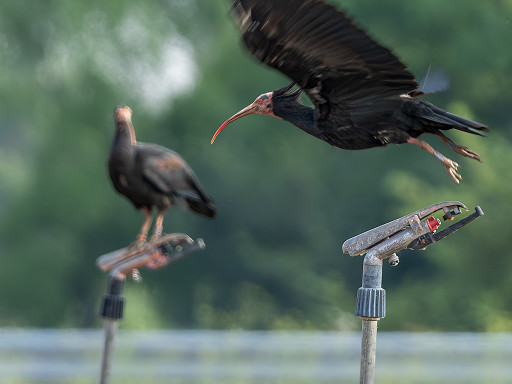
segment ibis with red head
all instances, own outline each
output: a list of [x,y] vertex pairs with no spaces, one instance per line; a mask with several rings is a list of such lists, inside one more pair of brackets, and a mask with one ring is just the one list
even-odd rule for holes
[[[241,30],[244,42],[250,53],[263,63],[278,70],[294,81],[291,85],[261,95],[251,104],[234,115],[223,123],[213,136],[212,143],[223,128],[240,118],[252,114],[263,114],[284,119],[306,132],[334,146],[344,149],[356,150],[395,144],[412,143],[425,150],[441,162],[454,182],[458,184],[463,177],[457,172],[459,164],[443,155],[417,136],[427,133],[436,135],[455,152],[463,156],[480,161],[481,157],[475,152],[454,142],[442,132],[453,129],[481,136],[487,136],[482,132],[490,130],[487,126],[455,115],[419,98],[427,92],[418,85],[413,75],[390,50],[377,43],[365,32],[354,24],[347,15],[321,0],[232,0],[232,12]],[[300,96],[304,91],[315,107],[300,104]]]
[[131,247],[143,245],[146,241],[148,232],[153,220],[152,209],[156,207],[157,213],[152,240],[156,240],[162,236],[164,215],[168,208],[174,205],[179,205],[207,217],[213,217],[217,214],[212,200],[204,191],[192,169],[176,152],[155,144],[137,142],[132,122],[132,110],[126,106],[118,106],[115,111],[116,132],[108,162],[108,167],[111,180],[116,190],[130,200],[137,209],[142,209],[146,217],[138,237]]

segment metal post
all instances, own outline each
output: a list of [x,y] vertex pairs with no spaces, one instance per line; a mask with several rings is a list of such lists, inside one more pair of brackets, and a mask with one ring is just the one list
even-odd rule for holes
[[118,321],[122,319],[124,307],[124,297],[122,296],[122,292],[124,284],[124,278],[110,276],[108,283],[107,292],[103,298],[102,313],[101,313],[104,320],[105,339],[102,360],[100,380],[100,384],[108,384],[110,376],[115,337]]
[[124,304],[125,300],[122,294],[124,284],[127,274],[132,273],[142,267],[155,269],[163,267],[180,259],[189,253],[206,248],[203,239],[194,240],[187,235],[176,233],[169,234],[139,250],[132,250],[125,248],[100,256],[97,260],[98,267],[105,271],[110,271],[108,281],[107,292],[104,296],[101,309],[101,314],[104,320],[105,337],[101,369],[100,384],[108,384],[110,376],[115,339],[118,323],[123,317]]
[[383,260],[387,259],[391,266],[398,266],[399,259],[396,253],[405,248],[416,250],[423,249],[455,232],[461,228],[484,214],[479,205],[475,209],[475,213],[436,233],[441,221],[430,215],[438,211],[444,211],[443,220],[452,220],[455,215],[461,214],[461,208],[468,210],[462,203],[455,201],[449,201],[435,204],[372,229],[345,241],[342,248],[344,253],[354,256],[366,254],[363,265],[362,286],[357,292],[356,315],[361,317],[362,321],[361,363],[360,370],[360,384],[373,384],[375,377],[376,355],[376,345],[378,321],[385,316],[386,293],[382,286],[382,270]]
[[360,384],[373,384],[374,382],[376,359],[377,326],[379,318],[368,318],[362,317],[362,335],[361,354],[360,377]]
[[363,265],[362,286],[358,291],[356,305],[356,315],[361,317],[362,323],[361,362],[360,367],[360,384],[373,384],[375,375],[377,331],[378,321],[385,316],[385,307],[386,291],[381,287],[382,279],[382,259],[375,257],[370,251],[365,258]]
[[108,384],[110,376],[111,370],[113,351],[115,336],[117,329],[117,321],[105,319],[104,324],[104,328],[105,338],[102,361],[100,380],[100,384]]

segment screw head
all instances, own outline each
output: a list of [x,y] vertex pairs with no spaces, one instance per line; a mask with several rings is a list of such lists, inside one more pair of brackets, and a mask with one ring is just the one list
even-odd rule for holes
[[398,265],[399,263],[399,258],[395,253],[388,258],[388,263],[392,266],[394,267]]

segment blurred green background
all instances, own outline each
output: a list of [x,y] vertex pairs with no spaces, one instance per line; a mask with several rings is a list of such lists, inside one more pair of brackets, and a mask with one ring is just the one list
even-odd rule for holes
[[114,133],[113,110],[119,103],[131,106],[138,139],[167,146],[180,153],[191,165],[219,209],[214,221],[177,209],[170,210],[163,225],[166,232],[183,232],[206,239],[207,249],[157,272],[142,270],[143,284],[126,283],[127,310],[123,328],[302,329],[351,330],[360,327],[354,312],[356,291],[360,284],[362,259],[341,254],[342,242],[366,230],[436,202],[459,199],[471,209],[480,204],[486,216],[422,253],[402,252],[399,268],[384,267],[384,285],[388,294],[387,317],[379,326],[386,330],[512,331],[512,254],[508,240],[512,237],[512,115],[512,0],[443,0],[331,1],[347,11],[379,42],[393,49],[420,81],[430,66],[443,69],[450,79],[450,89],[427,98],[442,108],[489,125],[493,131],[488,139],[452,131],[448,136],[482,155],[483,164],[455,155],[436,137],[424,138],[446,155],[461,164],[462,184],[454,185],[440,164],[427,153],[409,145],[351,152],[336,149],[283,121],[259,115],[231,124],[211,146],[211,135],[224,120],[262,94],[288,84],[288,79],[251,58],[240,43],[240,35],[230,16],[227,1],[200,0],[31,2],[22,0],[5,2],[0,6],[0,326],[45,327],[98,327],[98,306],[106,285],[106,275],[95,267],[95,258],[132,242],[144,218],[127,200],[115,193],[108,178],[106,162]]

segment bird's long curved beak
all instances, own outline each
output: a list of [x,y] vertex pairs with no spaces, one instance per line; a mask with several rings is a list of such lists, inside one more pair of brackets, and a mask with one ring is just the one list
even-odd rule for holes
[[256,113],[256,109],[254,103],[244,108],[228,119],[218,128],[213,137],[211,141],[211,144],[213,144],[216,138],[221,131],[229,124],[242,117],[246,116],[250,114],[254,114]]

